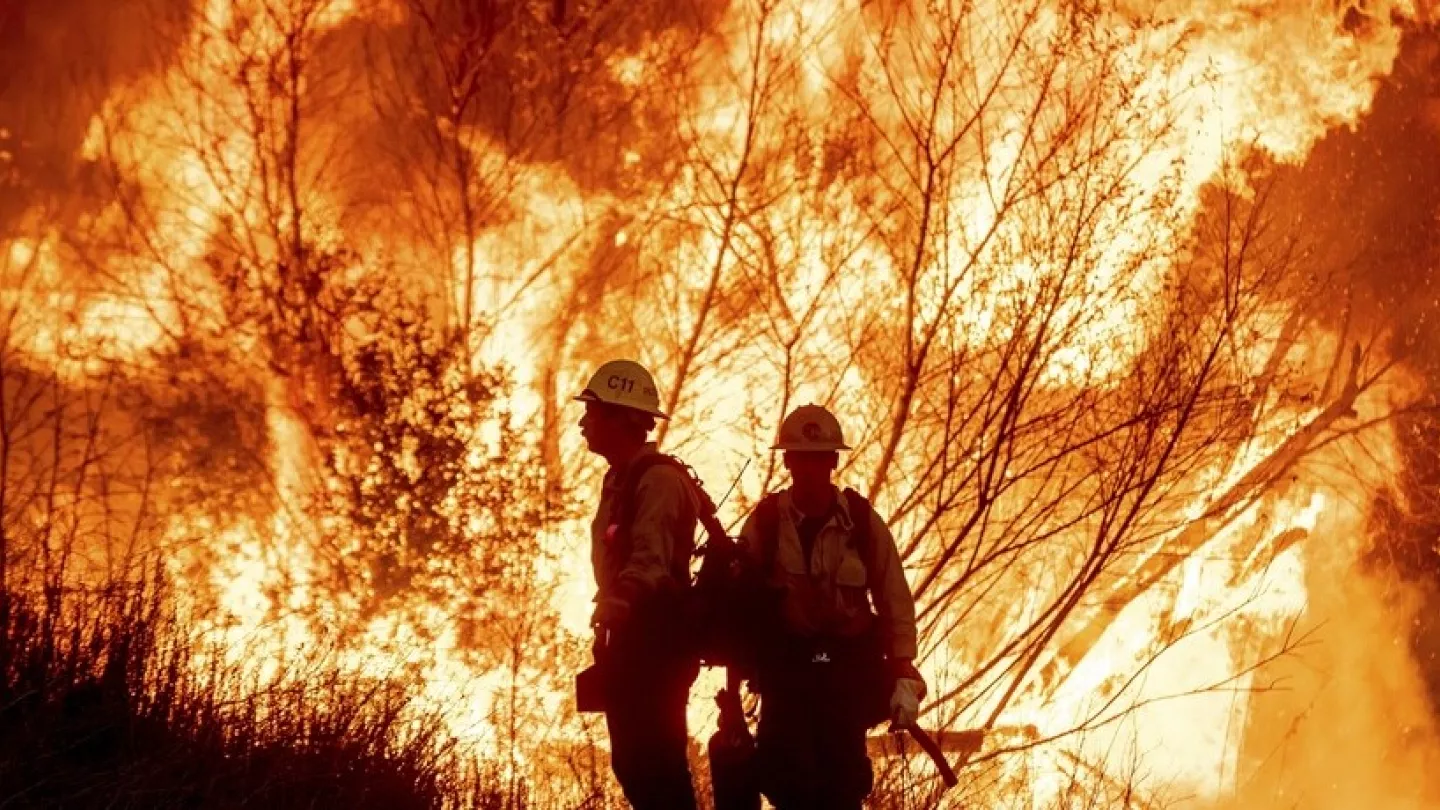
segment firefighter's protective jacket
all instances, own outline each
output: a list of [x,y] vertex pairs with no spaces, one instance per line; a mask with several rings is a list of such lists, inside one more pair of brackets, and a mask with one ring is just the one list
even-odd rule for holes
[[628,555],[619,536],[618,511],[628,470],[643,457],[657,454],[656,444],[647,443],[639,455],[623,468],[611,467],[604,476],[600,501],[591,525],[591,557],[598,591],[597,598],[618,597],[634,605],[652,593],[685,587],[689,580],[689,563],[694,544],[697,521],[697,505],[691,485],[683,472],[670,464],[660,463],[651,465],[634,484]]
[[848,499],[837,490],[834,509],[816,536],[807,567],[797,527],[803,516],[795,506],[789,489],[769,497],[777,498],[779,518],[773,553],[766,550],[756,511],[747,520],[740,537],[753,561],[773,560],[773,567],[766,575],[770,584],[782,588],[781,610],[787,631],[801,636],[830,635],[843,637],[861,634],[878,618],[886,653],[895,658],[913,659],[917,653],[914,603],[891,531],[873,510],[869,511],[872,559],[864,560],[851,535],[854,528]]

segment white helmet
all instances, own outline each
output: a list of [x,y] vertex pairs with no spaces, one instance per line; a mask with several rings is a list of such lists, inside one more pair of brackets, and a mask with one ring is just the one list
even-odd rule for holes
[[661,411],[658,390],[650,373],[637,362],[623,359],[606,362],[594,374],[585,388],[574,400],[582,402],[599,402],[633,409],[661,419],[669,418]]
[[806,405],[796,408],[781,424],[778,439],[771,449],[785,451],[816,452],[846,450],[852,449],[845,443],[839,421],[826,409],[817,405]]

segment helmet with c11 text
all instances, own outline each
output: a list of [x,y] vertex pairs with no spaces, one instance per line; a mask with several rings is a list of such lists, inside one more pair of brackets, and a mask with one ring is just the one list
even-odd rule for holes
[[658,390],[652,375],[640,363],[630,360],[621,359],[606,362],[597,369],[584,389],[574,400],[582,402],[597,402],[632,409],[662,419],[669,418],[660,408],[660,400]]

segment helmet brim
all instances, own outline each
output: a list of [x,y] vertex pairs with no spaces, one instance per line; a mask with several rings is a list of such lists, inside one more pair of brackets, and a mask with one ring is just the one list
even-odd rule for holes
[[593,402],[636,411],[650,415],[658,419],[668,420],[669,416],[658,409],[648,409],[625,404],[607,401],[590,389],[586,389],[576,396],[572,397],[572,401],[589,403]]

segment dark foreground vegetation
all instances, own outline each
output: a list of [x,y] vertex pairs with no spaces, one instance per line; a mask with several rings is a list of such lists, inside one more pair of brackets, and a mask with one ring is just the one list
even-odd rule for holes
[[91,593],[41,594],[0,593],[0,809],[17,810],[32,808],[381,808],[496,807],[497,799],[475,785],[485,782],[460,762],[436,723],[416,723],[405,696],[395,688],[340,678],[335,670],[310,672],[287,687],[249,688],[235,667],[217,663],[198,670],[187,665],[195,650],[154,586]]

